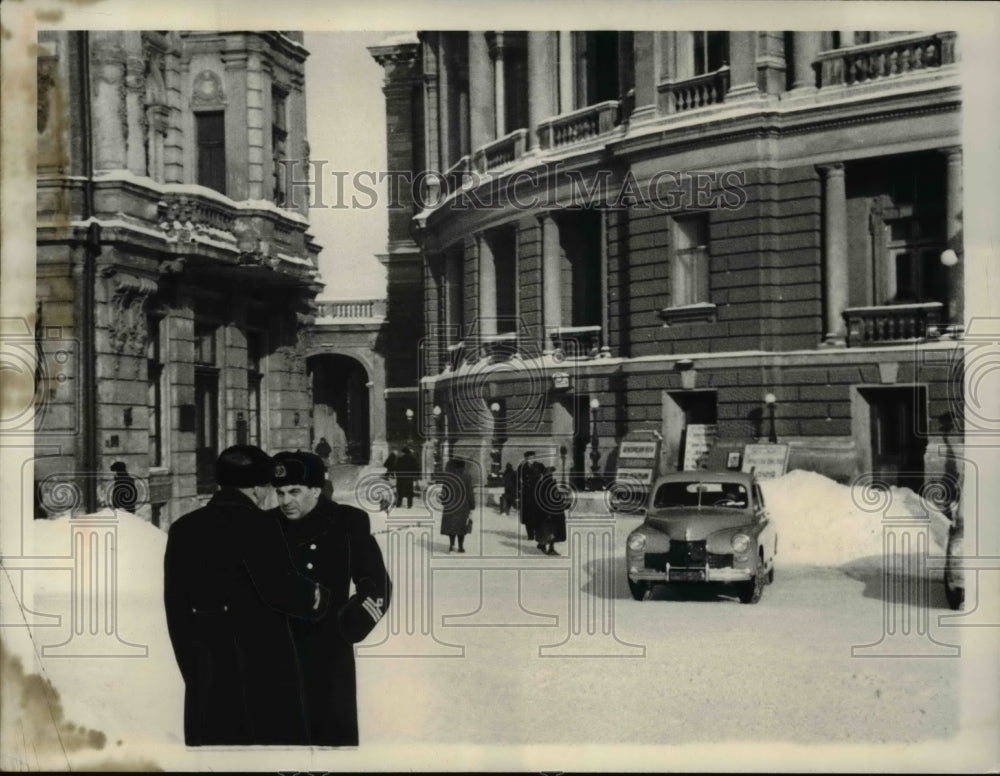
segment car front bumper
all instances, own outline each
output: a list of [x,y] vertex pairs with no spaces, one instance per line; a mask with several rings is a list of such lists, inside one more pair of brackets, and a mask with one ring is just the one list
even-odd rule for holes
[[731,567],[719,568],[710,568],[706,566],[694,567],[669,566],[663,571],[643,568],[639,569],[629,568],[628,577],[634,582],[673,583],[680,582],[740,582],[752,580],[755,570]]

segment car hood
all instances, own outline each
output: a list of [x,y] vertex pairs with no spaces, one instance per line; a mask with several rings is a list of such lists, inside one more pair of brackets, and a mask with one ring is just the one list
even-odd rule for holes
[[677,514],[661,513],[647,515],[646,524],[655,529],[664,533],[674,540],[696,541],[705,539],[710,535],[722,530],[752,526],[753,520],[751,515],[743,511],[735,512],[728,508],[703,508],[692,510],[685,510]]

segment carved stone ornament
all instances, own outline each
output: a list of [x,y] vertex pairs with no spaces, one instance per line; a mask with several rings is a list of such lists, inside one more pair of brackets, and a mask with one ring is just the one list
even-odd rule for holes
[[[142,356],[145,350],[148,334],[146,324],[145,304],[149,296],[157,291],[157,284],[153,280],[128,273],[118,271],[114,268],[107,268],[103,274],[110,276],[112,285],[110,303],[108,307],[108,329],[110,346],[115,355],[113,363],[115,373],[120,369],[122,356]],[[133,361],[133,378],[138,376],[140,360],[136,357]]]
[[221,78],[216,72],[209,70],[203,70],[194,78],[191,99],[191,104],[195,107],[218,106],[223,105],[225,97]]

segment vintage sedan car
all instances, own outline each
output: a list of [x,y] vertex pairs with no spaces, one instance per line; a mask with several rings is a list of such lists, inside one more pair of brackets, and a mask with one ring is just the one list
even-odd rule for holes
[[759,601],[765,584],[774,580],[774,557],[777,552],[777,531],[767,512],[759,484],[751,474],[698,470],[673,473],[660,477],[651,489],[644,523],[628,536],[626,548],[627,573],[630,590],[635,600],[643,600],[654,585],[680,583],[730,583],[737,586],[740,601],[749,604]]

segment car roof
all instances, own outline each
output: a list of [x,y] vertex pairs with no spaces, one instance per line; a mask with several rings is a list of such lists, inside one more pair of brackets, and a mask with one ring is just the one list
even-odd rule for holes
[[750,487],[755,481],[755,477],[749,473],[728,470],[718,471],[701,469],[669,473],[661,476],[655,482],[654,488],[658,488],[663,484],[673,482],[707,481],[725,483],[738,483]]

